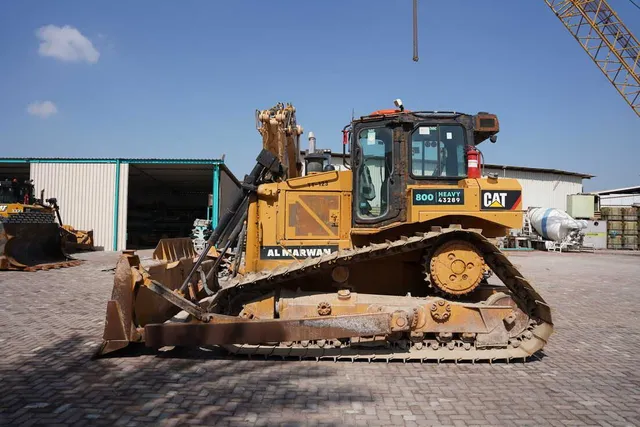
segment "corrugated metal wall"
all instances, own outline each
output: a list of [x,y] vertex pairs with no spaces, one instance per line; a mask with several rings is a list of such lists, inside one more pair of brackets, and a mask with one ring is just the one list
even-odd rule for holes
[[[93,229],[95,246],[108,251],[113,250],[113,236],[115,197],[116,165],[111,163],[31,163],[31,178],[35,181],[36,189],[45,189],[45,198],[55,197],[58,201],[63,222],[76,228],[86,230]],[[126,209],[128,178],[128,164],[120,164],[120,185],[119,228],[118,249],[121,249],[126,241]]]
[[567,195],[576,194],[583,192],[582,178],[577,176],[558,174],[554,174],[546,172],[536,172],[485,168],[485,174],[492,173],[496,173],[501,177],[514,178],[518,180],[522,187],[523,197],[523,209],[530,207],[541,207],[554,208],[566,210],[567,206]]

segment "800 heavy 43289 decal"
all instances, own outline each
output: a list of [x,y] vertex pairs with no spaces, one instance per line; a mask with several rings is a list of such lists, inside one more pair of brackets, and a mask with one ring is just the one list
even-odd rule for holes
[[464,205],[464,191],[460,189],[450,189],[452,190],[445,189],[441,190],[427,189],[414,189],[412,192],[412,203],[415,205]]

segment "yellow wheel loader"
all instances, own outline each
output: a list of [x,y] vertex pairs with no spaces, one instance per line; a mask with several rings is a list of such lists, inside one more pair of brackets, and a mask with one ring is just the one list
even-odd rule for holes
[[[476,146],[488,139],[495,142],[499,127],[497,115],[485,113],[472,115],[455,112],[407,111],[398,99],[394,110],[381,110],[354,120],[343,130],[343,145],[350,158],[339,171],[327,161],[326,150],[315,150],[315,141],[302,163],[299,142],[302,129],[297,123],[293,106],[280,104],[256,114],[264,146],[251,173],[245,176],[242,189],[209,238],[204,251],[197,255],[186,238],[160,242],[151,261],[145,265],[134,252],[125,251],[117,264],[112,298],[107,304],[103,344],[96,354],[104,355],[136,342],[152,348],[220,346],[233,354],[340,360],[469,361],[527,359],[543,348],[553,330],[550,307],[498,248],[495,240],[522,226],[521,189],[518,180],[481,175],[482,161]],[[490,284],[493,275],[503,283]]]
[[56,222],[56,208],[45,204],[42,199],[35,199],[32,182],[19,183],[16,179],[0,181],[0,270],[17,270],[32,271],[75,266],[82,262],[67,255],[63,250],[64,240],[59,226]]

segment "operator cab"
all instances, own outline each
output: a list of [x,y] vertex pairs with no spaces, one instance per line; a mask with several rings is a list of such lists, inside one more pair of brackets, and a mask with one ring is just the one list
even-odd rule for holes
[[488,138],[495,142],[495,135],[498,131],[498,121],[496,115],[485,113],[471,115],[455,112],[415,111],[405,111],[400,100],[396,100],[397,110],[378,110],[369,115],[353,120],[348,130],[354,183],[354,227],[378,226],[404,219],[399,217],[404,208],[407,185],[423,184],[456,185],[462,179],[468,178],[467,151]]
[[11,180],[5,179],[0,181],[0,203],[22,203],[26,204],[33,203],[37,201],[34,196],[34,186],[32,180],[28,180],[23,183],[22,184],[15,178]]

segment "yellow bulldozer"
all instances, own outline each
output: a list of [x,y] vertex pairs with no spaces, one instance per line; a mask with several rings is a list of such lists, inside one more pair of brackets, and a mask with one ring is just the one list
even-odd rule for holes
[[[93,235],[92,231],[77,230],[70,226],[62,224],[56,198],[44,200],[44,191],[39,199],[35,198],[33,182],[29,181],[20,183],[17,179],[0,181],[0,270],[16,270],[31,271],[76,266],[81,262],[68,255],[68,251],[93,248]],[[56,224],[56,215],[59,222]]]
[[[198,256],[186,239],[160,241],[151,261],[144,263],[134,251],[125,251],[117,262],[112,298],[107,304],[103,343],[96,355],[105,355],[138,342],[155,349],[217,346],[233,354],[340,360],[466,361],[525,360],[543,348],[554,329],[549,306],[497,246],[497,239],[522,226],[522,190],[517,180],[482,174],[482,157],[476,146],[487,140],[494,142],[500,126],[496,114],[405,110],[401,100],[395,100],[396,108],[353,119],[343,130],[344,164],[338,171],[328,160],[327,151],[310,147],[303,160],[295,107],[282,103],[255,113],[264,145],[251,172],[245,176],[239,193],[209,238],[205,249]],[[502,283],[490,283],[495,275]]]

